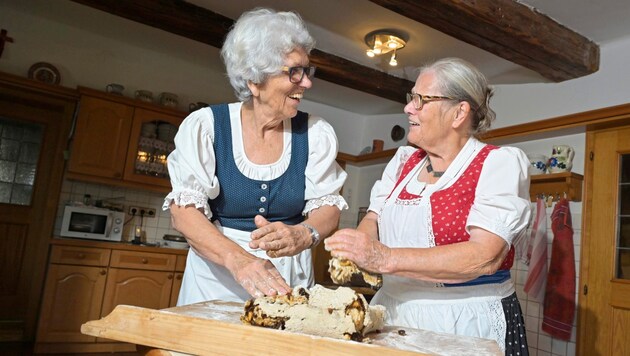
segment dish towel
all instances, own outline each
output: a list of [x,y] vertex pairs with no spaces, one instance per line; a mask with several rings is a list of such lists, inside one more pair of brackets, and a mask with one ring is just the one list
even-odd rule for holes
[[569,203],[566,199],[562,199],[556,204],[551,217],[554,236],[552,247],[552,253],[546,288],[544,306],[542,330],[548,333],[555,338],[568,341],[570,339],[575,310],[576,279],[572,222]]
[[526,282],[524,286],[524,290],[531,299],[543,303],[545,292],[545,286],[547,279],[547,223],[546,208],[544,200],[538,197],[537,201],[536,212],[530,240],[527,251],[527,261],[529,261],[529,272]]

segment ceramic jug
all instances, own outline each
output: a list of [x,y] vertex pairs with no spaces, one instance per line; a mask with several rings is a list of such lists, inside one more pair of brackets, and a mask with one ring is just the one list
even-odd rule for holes
[[197,102],[195,103],[191,103],[189,104],[189,108],[190,112],[192,112],[202,108],[207,107],[210,105],[204,102]]
[[547,156],[540,154],[527,154],[528,160],[529,158],[530,165],[528,170],[530,175],[546,174],[547,168],[548,160]]
[[178,103],[178,96],[172,93],[164,92],[160,94],[159,99],[160,105],[161,103],[164,107],[165,106],[173,108],[177,107]]
[[137,90],[135,93],[135,95],[136,99],[147,102],[152,102],[153,100],[153,94],[151,91],[145,90]]
[[572,161],[574,157],[574,149],[567,145],[554,145],[552,150],[552,154],[549,160],[548,168],[551,173],[570,172],[572,168]]
[[111,83],[106,86],[106,91],[109,93],[118,95],[122,95],[123,89],[124,91],[124,86],[120,84],[112,83]]

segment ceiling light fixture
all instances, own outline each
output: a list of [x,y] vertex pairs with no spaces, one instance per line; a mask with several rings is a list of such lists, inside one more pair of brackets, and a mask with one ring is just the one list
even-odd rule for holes
[[377,30],[367,34],[365,37],[365,42],[369,48],[366,52],[367,57],[374,57],[378,55],[386,54],[392,51],[392,55],[389,62],[391,66],[397,66],[397,51],[405,47],[407,41],[402,34],[389,30]]

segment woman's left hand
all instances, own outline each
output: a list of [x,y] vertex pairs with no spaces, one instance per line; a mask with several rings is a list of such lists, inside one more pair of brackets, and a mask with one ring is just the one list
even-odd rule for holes
[[388,259],[391,253],[391,249],[365,233],[361,231],[353,229],[343,229],[336,232],[330,237],[324,240],[326,250],[331,252],[331,256],[352,261],[359,267],[367,271],[375,273],[381,273],[385,272]]
[[248,246],[253,249],[261,249],[267,251],[267,255],[272,258],[295,255],[310,247],[312,243],[311,237],[306,228],[300,225],[287,225],[281,222],[270,222],[258,214],[255,218],[255,223],[258,228],[251,233],[251,240]]

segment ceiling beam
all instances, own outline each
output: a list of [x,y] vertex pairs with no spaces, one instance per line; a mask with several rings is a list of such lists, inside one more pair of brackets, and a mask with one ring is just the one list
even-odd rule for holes
[[[100,0],[71,0],[93,8],[181,36],[216,47],[221,48],[225,37],[233,24],[234,20],[209,10],[181,0],[144,0],[122,1]],[[310,60],[317,68],[315,76],[326,81],[401,103],[406,103],[405,94],[413,87],[414,83],[408,80],[389,75],[385,73],[353,62],[319,50],[315,49],[311,52]]]
[[424,24],[448,35],[539,73],[546,78],[558,82],[591,74],[599,70],[599,47],[592,41],[556,22],[544,14],[513,0],[434,0],[428,1],[406,0],[370,0],[370,1],[411,19]]

